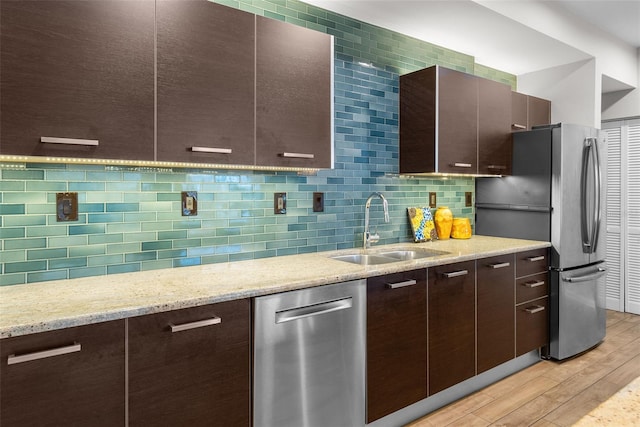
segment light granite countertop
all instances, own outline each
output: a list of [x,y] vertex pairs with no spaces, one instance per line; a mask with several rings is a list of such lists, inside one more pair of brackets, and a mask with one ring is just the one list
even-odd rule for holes
[[417,244],[408,242],[399,244],[374,246],[369,252],[398,249],[431,249],[448,253],[427,258],[376,265],[364,266],[331,259],[332,255],[363,253],[358,249],[285,256],[234,262],[55,281],[0,287],[0,338],[5,338],[171,310],[242,298],[246,298],[364,278],[374,276],[522,251],[550,247],[548,242],[500,238],[474,235],[468,240],[444,240]]

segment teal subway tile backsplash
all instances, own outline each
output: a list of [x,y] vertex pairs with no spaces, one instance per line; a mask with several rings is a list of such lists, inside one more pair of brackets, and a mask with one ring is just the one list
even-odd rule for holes
[[[222,4],[331,34],[335,36],[334,93],[335,168],[309,176],[288,172],[183,169],[41,163],[0,165],[0,286],[23,283],[214,263],[359,247],[362,241],[365,201],[374,190],[384,193],[390,204],[391,223],[384,223],[380,204],[374,201],[371,210],[371,225],[381,234],[381,244],[412,241],[406,207],[427,205],[428,192],[436,191],[439,205],[447,204],[457,216],[473,217],[473,208],[464,207],[464,192],[475,190],[472,178],[426,179],[398,177],[398,78],[400,74],[437,64],[514,85],[515,76],[474,63],[473,57],[293,0],[216,0]],[[79,221],[57,222],[55,214],[55,192],[78,191]],[[182,217],[180,191],[198,191],[198,216]],[[287,192],[287,215],[273,215],[273,192]],[[318,213],[312,211],[312,192],[325,192],[325,211]]]

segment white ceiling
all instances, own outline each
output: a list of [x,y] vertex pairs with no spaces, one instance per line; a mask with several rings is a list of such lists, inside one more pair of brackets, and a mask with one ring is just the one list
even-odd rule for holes
[[[302,0],[306,3],[401,33],[473,56],[477,63],[518,75],[584,60],[591,57],[588,53],[520,23],[481,4],[482,0]],[[640,48],[640,0],[617,1],[613,0],[537,0],[543,2],[552,3],[556,11],[567,14],[571,19],[582,22],[597,32],[602,31],[630,46]],[[629,86],[616,87],[616,80],[604,81],[603,92],[623,89]],[[483,0],[487,5],[498,0]],[[530,0],[509,0],[513,2],[534,1]]]

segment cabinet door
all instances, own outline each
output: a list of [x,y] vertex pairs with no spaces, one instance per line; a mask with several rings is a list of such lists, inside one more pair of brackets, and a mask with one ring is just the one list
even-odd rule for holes
[[157,149],[158,161],[168,161],[253,165],[254,161],[254,89],[255,15],[204,0],[158,0],[157,5],[157,41],[158,111]]
[[476,375],[475,364],[476,357],[475,346],[475,260],[428,268],[428,347],[429,361],[428,366],[429,396]]
[[515,322],[514,301],[515,259],[514,254],[492,257],[477,260],[477,372],[481,373],[515,357]]
[[375,277],[367,279],[367,423],[371,422],[427,397],[427,331],[426,270],[414,271]]
[[545,346],[549,344],[549,320],[548,297],[535,300],[516,306],[516,322],[517,326],[516,349],[516,356],[520,356],[538,348]]
[[256,159],[258,165],[269,166],[327,168],[331,166],[331,139],[332,134],[331,121],[332,90],[331,86],[332,64],[332,38],[325,34],[290,24],[258,16],[256,31]]
[[1,341],[0,392],[0,423],[3,427],[46,426],[125,426],[125,320],[115,321],[5,339]]
[[478,173],[484,174],[507,175],[511,173],[512,150],[511,131],[511,90],[510,86],[490,80],[478,78]]
[[246,299],[132,318],[128,320],[129,336],[129,426],[165,425],[209,426],[213,424],[223,426],[248,426],[250,421],[250,302]]
[[532,96],[528,96],[528,128],[530,129],[534,126],[550,124],[551,120],[551,102],[548,100]]
[[512,131],[522,131],[530,129],[528,126],[528,96],[524,94],[513,91],[511,94],[511,127]]
[[0,153],[5,154],[68,157],[154,160],[154,0],[104,1],[55,0],[51,1],[4,1],[0,2],[1,36],[1,118]]
[[437,160],[438,172],[447,173],[477,173],[478,169],[477,151],[478,123],[478,78],[465,73],[438,67],[438,105]]

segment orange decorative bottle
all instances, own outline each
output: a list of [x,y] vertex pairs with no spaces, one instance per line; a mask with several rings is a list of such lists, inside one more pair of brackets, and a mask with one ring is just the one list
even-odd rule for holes
[[446,206],[442,206],[437,208],[434,216],[434,220],[438,237],[438,239],[443,240],[450,238],[453,219],[452,211]]

